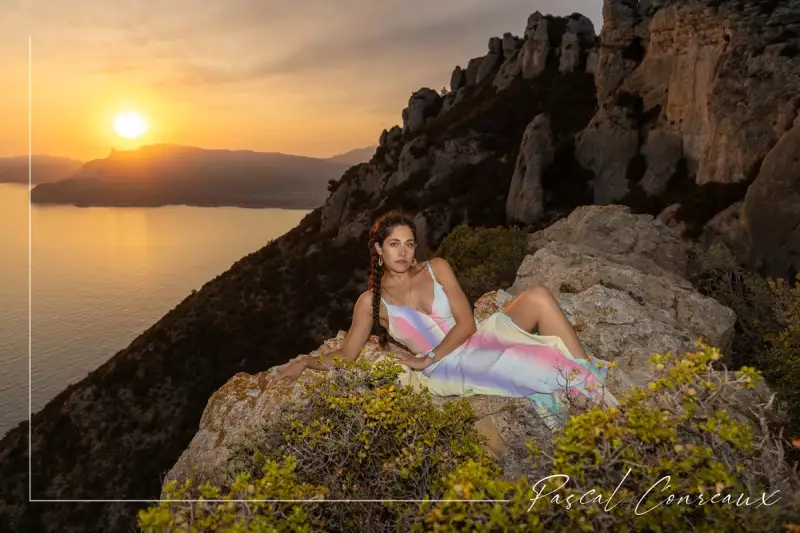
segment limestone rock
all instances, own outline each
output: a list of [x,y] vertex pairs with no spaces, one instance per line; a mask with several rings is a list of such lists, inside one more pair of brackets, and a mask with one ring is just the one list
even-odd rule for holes
[[340,227],[334,244],[341,245],[350,240],[358,238],[365,234],[369,230],[371,223],[371,218],[369,212],[363,211],[358,214],[354,219],[350,219]]
[[604,0],[603,7],[603,30],[601,36],[601,43],[598,55],[595,79],[599,103],[603,102],[610,93],[618,88],[625,78],[637,65],[636,53],[640,46],[641,38],[637,41],[637,26],[639,19],[637,12],[637,0]]
[[518,270],[516,281],[508,291],[512,294],[517,294],[525,288],[534,285],[542,285],[554,293],[581,293],[597,285],[618,291],[630,297],[648,316],[673,325],[691,333],[691,343],[699,336],[723,350],[727,348],[733,336],[734,313],[714,300],[703,296],[693,290],[692,286],[683,278],[668,275],[661,269],[649,268],[647,272],[631,265],[624,256],[604,253],[584,245],[552,242],[532,255],[527,256]]
[[595,39],[594,27],[590,19],[582,15],[570,17],[567,22],[566,29],[561,41],[559,61],[559,70],[563,73],[568,73],[576,71],[580,65],[582,54],[582,50],[587,49],[593,46]]
[[565,33],[562,38],[559,63],[559,71],[562,73],[570,73],[576,71],[580,65],[581,51],[581,47],[579,39],[577,35],[573,33]]
[[394,126],[388,130],[384,129],[381,134],[379,140],[379,146],[382,148],[390,148],[401,138],[402,134],[402,129],[398,126]]
[[638,153],[639,141],[638,126],[630,115],[627,110],[612,103],[606,103],[596,114],[585,129],[577,137],[575,156],[578,162],[585,168],[592,170],[596,176],[594,182],[594,202],[598,204],[608,204],[622,200],[629,191],[627,172],[630,161]]
[[467,65],[466,74],[466,84],[469,86],[477,84],[478,72],[484,57],[479,57],[470,59]]
[[505,32],[502,38],[502,51],[503,57],[507,59],[518,50],[521,44],[521,40],[509,32]]
[[389,190],[400,185],[405,182],[417,172],[425,172],[429,170],[430,166],[429,149],[427,145],[429,139],[424,135],[419,135],[404,145],[400,152],[397,169],[390,177],[386,183],[385,190]]
[[499,91],[504,90],[511,86],[512,82],[521,73],[520,51],[518,49],[505,56],[505,60],[499,69],[493,81],[493,86]]
[[685,222],[678,220],[677,215],[681,207],[681,203],[674,203],[666,207],[656,216],[656,220],[660,221],[677,233],[682,235],[687,229]]
[[430,157],[433,162],[430,168],[430,177],[423,188],[428,189],[446,181],[455,173],[465,168],[476,165],[492,155],[482,148],[478,140],[468,137],[460,137],[445,141],[442,149],[434,149]]
[[677,167],[680,160],[683,156],[683,148],[681,139],[679,135],[666,129],[658,129],[650,132],[642,149],[647,165],[647,169],[640,182],[642,189],[651,196],[657,196],[664,192]]
[[437,92],[432,89],[425,87],[413,93],[408,102],[408,106],[403,113],[403,131],[415,132],[420,130],[424,127],[426,119],[433,116],[434,117],[439,113],[442,103],[442,98]]
[[[605,206],[583,206],[576,209],[567,217],[559,220],[547,228],[532,234],[529,238],[529,254],[553,241],[589,246],[603,252],[629,257],[633,260],[640,258],[646,258],[666,270],[681,276],[686,276],[688,266],[687,247],[678,234],[649,215],[634,215],[627,206],[609,205]],[[629,264],[649,272],[649,267],[641,262]]]
[[327,199],[321,210],[321,227],[323,232],[330,231],[335,228],[340,224],[350,192],[350,183],[344,182],[339,184],[335,190]]
[[523,78],[530,79],[537,77],[545,68],[547,59],[551,49],[548,32],[548,21],[540,16],[536,17],[538,12],[531,16],[526,33],[526,38],[523,44],[521,52],[519,56],[520,68]]
[[528,17],[524,34],[525,39],[533,38],[535,35],[540,24],[545,18],[541,12],[537,10]]
[[488,78],[503,61],[503,48],[502,39],[493,36],[489,41],[488,45],[489,49],[488,53],[481,62],[476,74],[476,83],[481,83],[484,79]]
[[585,47],[589,47],[593,46],[596,38],[595,32],[593,24],[589,18],[579,14],[570,16],[567,22],[565,34],[571,34],[576,36],[581,46]]
[[746,262],[749,245],[749,238],[744,216],[744,201],[736,202],[717,214],[705,225],[699,238],[699,242],[706,248],[718,243],[725,245],[731,250],[738,261]]
[[506,203],[506,213],[507,219],[526,223],[536,222],[542,215],[544,206],[543,198],[542,175],[544,171],[553,161],[554,151],[550,121],[546,114],[539,114],[531,122],[525,130],[519,152]]
[[781,138],[764,160],[757,178],[749,188],[746,195],[743,208],[750,247],[749,263],[754,266],[763,266],[769,275],[778,276],[788,276],[800,271],[800,123]]
[[586,72],[596,75],[598,67],[598,54],[596,50],[591,50],[587,56],[586,68]]
[[451,75],[450,84],[450,89],[452,93],[458,90],[462,87],[466,85],[466,73],[460,66],[456,66],[453,71]]

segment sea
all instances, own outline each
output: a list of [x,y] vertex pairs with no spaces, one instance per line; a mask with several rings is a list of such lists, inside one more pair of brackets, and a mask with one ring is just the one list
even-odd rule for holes
[[232,266],[238,259],[257,250],[297,225],[309,210],[174,206],[152,207],[76,207],[68,205],[29,204],[29,185],[0,184],[0,369],[0,436],[38,410],[70,384],[79,381],[122,349],[195,290]]

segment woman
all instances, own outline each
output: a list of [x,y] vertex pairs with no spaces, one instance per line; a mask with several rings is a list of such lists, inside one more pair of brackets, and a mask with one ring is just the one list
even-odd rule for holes
[[537,411],[552,430],[565,422],[563,406],[567,401],[575,399],[585,406],[586,398],[618,406],[616,399],[601,387],[606,374],[589,361],[571,325],[548,290],[542,287],[532,287],[519,294],[505,310],[493,314],[479,324],[474,319],[471,307],[448,263],[441,257],[419,264],[415,257],[417,242],[415,224],[410,216],[400,213],[388,213],[375,222],[370,232],[371,273],[368,290],[361,294],[354,307],[352,323],[341,349],[322,356],[301,356],[289,362],[281,373],[281,378],[296,379],[306,367],[325,371],[335,356],[356,360],[371,334],[377,333],[381,347],[386,347],[389,335],[416,355],[397,355],[398,362],[420,373],[420,380],[432,393],[444,396],[481,394],[531,398]]

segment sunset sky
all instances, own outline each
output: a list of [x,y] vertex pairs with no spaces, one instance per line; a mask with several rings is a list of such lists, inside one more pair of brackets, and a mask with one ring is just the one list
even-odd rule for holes
[[[413,91],[425,86],[438,89],[449,84],[451,69],[487,52],[488,38],[509,31],[521,37],[529,14],[535,11],[564,15],[577,11],[591,18],[600,33],[602,0],[295,0],[233,0],[213,2],[194,0],[4,0],[0,5],[0,118],[0,157],[28,153],[28,35],[32,38],[33,153],[65,156],[85,160],[106,156],[111,148],[128,149],[142,144],[170,143],[212,148],[247,149],[324,157],[376,143],[381,130],[401,123],[401,111]],[[135,109],[147,118],[150,130],[135,142],[118,137],[111,126],[115,116],[122,110]]]

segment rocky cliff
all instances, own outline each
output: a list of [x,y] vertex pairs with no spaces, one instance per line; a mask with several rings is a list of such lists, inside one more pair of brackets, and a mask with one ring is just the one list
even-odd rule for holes
[[[368,281],[366,232],[373,217],[393,207],[416,211],[422,249],[433,250],[456,224],[494,226],[520,223],[529,231],[565,231],[572,236],[545,247],[528,259],[556,269],[576,292],[562,295],[573,317],[610,298],[622,325],[643,311],[658,321],[658,337],[665,343],[710,330],[726,343],[725,328],[703,321],[726,313],[693,293],[670,264],[682,256],[660,253],[673,248],[639,249],[646,241],[628,243],[635,254],[584,249],[579,232],[549,225],[585,204],[617,203],[654,216],[691,236],[732,241],[743,256],[769,270],[797,269],[797,130],[799,2],[694,0],[655,1],[605,0],[605,27],[599,39],[585,16],[558,18],[535,13],[520,25],[521,34],[490,38],[486,53],[453,70],[450,90],[444,96],[425,87],[411,95],[400,124],[384,131],[371,161],[350,168],[330,189],[328,199],[285,236],[243,258],[187,298],[100,368],[56,397],[32,419],[32,494],[34,498],[135,499],[158,498],[162,478],[193,440],[209,398],[236,373],[256,374],[318,346],[349,325],[353,303]],[[28,504],[28,424],[23,422],[0,441],[0,474],[3,480],[0,529],[42,531],[122,531],[130,525],[138,504]],[[633,326],[615,330],[621,339],[641,339],[641,350],[654,349]],[[585,253],[594,258],[595,271],[575,259]],[[671,301],[669,310],[651,303]],[[638,379],[632,362],[630,380]]]
[[[653,353],[681,353],[691,350],[700,337],[715,346],[727,347],[733,337],[735,314],[730,309],[694,291],[684,276],[688,251],[677,233],[649,215],[633,215],[626,206],[581,207],[548,228],[530,235],[528,254],[518,268],[516,280],[510,287],[485,294],[475,304],[474,315],[479,322],[506,306],[523,289],[536,284],[547,287],[556,297],[590,356],[616,364],[609,371],[606,386],[617,397],[634,386],[643,387],[655,378],[648,360]],[[258,374],[237,373],[209,399],[196,435],[166,477],[165,481],[192,479],[196,485],[206,481],[218,484],[224,479],[231,445],[285,407],[281,400],[294,397],[313,372],[307,372],[291,388],[275,379],[281,368],[274,367]],[[534,439],[542,446],[551,447],[552,433],[533,410],[528,399],[475,396],[468,399],[476,415],[476,428],[486,437],[488,450],[501,464],[509,479],[523,475],[527,440]],[[730,399],[731,408],[746,416],[746,406],[769,401],[770,393],[766,386]],[[405,352],[405,347],[392,343],[383,351],[372,335],[361,357],[373,362],[386,358],[389,352]],[[340,347],[347,331],[339,331],[310,354],[315,355]],[[414,373],[407,373],[399,379],[402,385],[417,386]],[[441,404],[458,398],[437,398]]]

